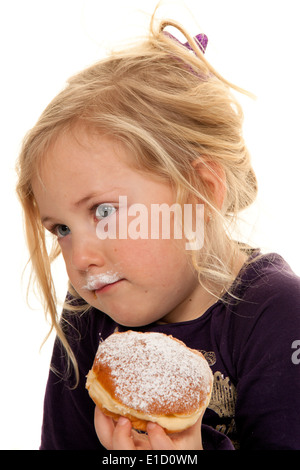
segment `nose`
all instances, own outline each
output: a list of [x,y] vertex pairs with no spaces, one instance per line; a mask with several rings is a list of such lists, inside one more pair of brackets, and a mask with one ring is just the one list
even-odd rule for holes
[[101,242],[95,236],[89,235],[85,234],[74,236],[73,234],[72,243],[72,257],[71,261],[72,265],[76,270],[85,272],[92,266],[103,266],[105,262],[102,249],[101,248]]

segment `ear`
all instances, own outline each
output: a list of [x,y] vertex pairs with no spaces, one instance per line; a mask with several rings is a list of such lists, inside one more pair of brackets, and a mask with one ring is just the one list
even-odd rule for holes
[[221,211],[223,206],[226,194],[226,177],[224,169],[217,163],[204,160],[202,159],[195,160],[192,164],[199,177],[203,182],[207,188],[210,194],[211,200],[215,207]]

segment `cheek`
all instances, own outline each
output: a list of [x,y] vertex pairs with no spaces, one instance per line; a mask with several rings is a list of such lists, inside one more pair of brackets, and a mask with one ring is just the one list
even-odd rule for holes
[[71,257],[69,252],[66,248],[61,246],[61,253],[65,263],[67,272],[69,273],[71,266]]
[[71,283],[78,292],[79,287],[83,285],[82,277],[82,273],[81,273],[73,266],[71,250],[68,250],[68,248],[64,246],[63,246],[61,251],[64,261],[68,277]]
[[134,278],[147,279],[152,283],[161,282],[164,284],[170,282],[170,278],[174,272],[190,270],[187,256],[181,242],[172,240],[150,240],[125,240],[119,241],[120,245],[115,250],[115,255],[125,272],[134,276]]

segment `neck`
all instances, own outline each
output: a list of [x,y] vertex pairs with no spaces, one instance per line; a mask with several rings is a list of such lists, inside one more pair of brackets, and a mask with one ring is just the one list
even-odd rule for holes
[[[193,320],[200,317],[213,305],[218,302],[230,286],[227,287],[214,284],[207,288],[199,284],[197,279],[197,284],[189,297],[187,298],[171,312],[165,316],[162,320],[157,323],[162,324],[175,323]],[[239,255],[235,258],[232,270],[235,278],[236,278],[247,259],[247,255],[239,251]]]

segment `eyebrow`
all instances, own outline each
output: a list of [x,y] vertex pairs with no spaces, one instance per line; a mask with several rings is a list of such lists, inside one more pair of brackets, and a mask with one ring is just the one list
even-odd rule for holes
[[44,226],[46,222],[52,222],[54,219],[50,217],[46,216],[44,217],[43,218],[42,216],[41,221]]
[[[82,205],[88,201],[89,200],[97,196],[99,196],[99,193],[95,192],[93,192],[86,196],[81,199],[73,204],[75,206],[73,207],[78,207]],[[102,194],[106,194],[105,193],[101,193],[101,195],[102,197]]]
[[[117,188],[113,188],[109,191],[105,191],[101,193],[97,192],[93,192],[85,196],[79,200],[74,203],[73,206],[77,208],[84,204],[89,200],[95,197],[103,197],[106,193],[111,192],[116,189],[119,189]],[[51,222],[55,220],[55,219],[49,216],[45,216],[40,219],[43,225],[45,222]]]

